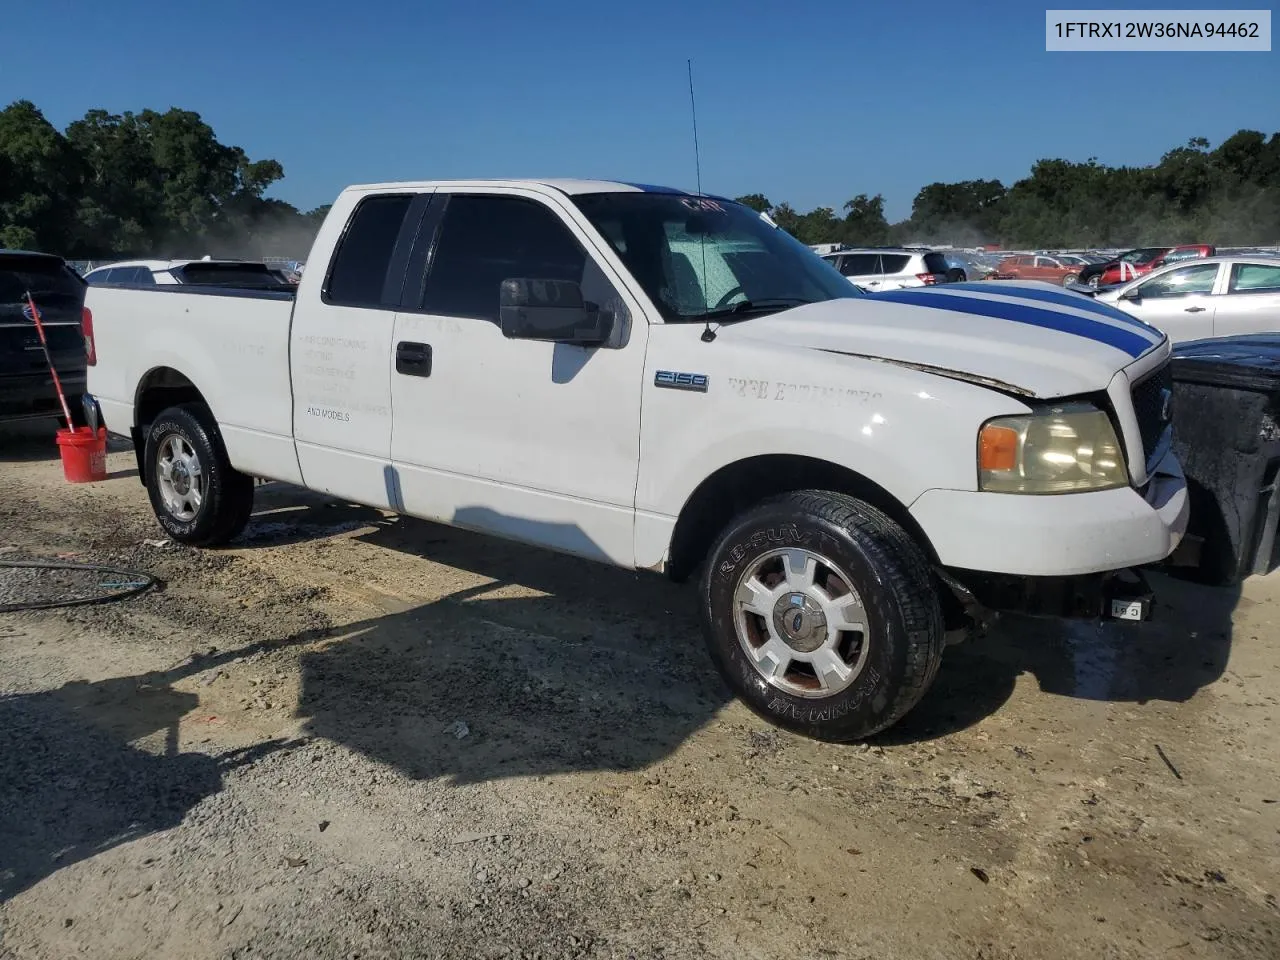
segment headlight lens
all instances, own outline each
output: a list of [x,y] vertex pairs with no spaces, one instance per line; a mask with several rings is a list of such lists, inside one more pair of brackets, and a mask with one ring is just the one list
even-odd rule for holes
[[1122,449],[1110,420],[1106,413],[1089,404],[1077,403],[1050,407],[1028,415],[998,418],[987,422],[981,429],[978,443],[979,489],[991,492],[1031,494],[1053,494],[1127,487],[1129,480]]

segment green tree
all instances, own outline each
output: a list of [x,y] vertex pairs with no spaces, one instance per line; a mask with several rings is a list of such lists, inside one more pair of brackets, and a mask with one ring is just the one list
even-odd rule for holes
[[841,232],[841,242],[853,246],[874,246],[883,245],[889,242],[890,227],[884,215],[884,200],[880,194],[870,198],[865,194],[860,194],[844,204],[845,215]]
[[767,213],[773,208],[771,202],[762,194],[755,193],[736,197],[736,202],[740,203],[760,213]]
[[57,249],[66,245],[77,178],[77,157],[64,138],[31,101],[21,99],[0,111],[0,246],[15,248]]

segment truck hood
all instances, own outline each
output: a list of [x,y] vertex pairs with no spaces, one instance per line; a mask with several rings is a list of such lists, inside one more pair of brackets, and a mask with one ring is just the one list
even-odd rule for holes
[[792,348],[813,349],[889,362],[1030,397],[1051,398],[1104,390],[1117,372],[1166,342],[1164,333],[1113,307],[1045,283],[986,281],[907,289],[817,303],[725,326],[719,334]]

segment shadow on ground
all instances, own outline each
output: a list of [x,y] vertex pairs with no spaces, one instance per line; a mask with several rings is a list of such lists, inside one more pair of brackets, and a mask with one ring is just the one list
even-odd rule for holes
[[1232,644],[1232,616],[1240,600],[1240,587],[1208,587],[1152,573],[1147,574],[1156,597],[1153,620],[1143,623],[1062,621],[1017,617],[1005,617],[987,637],[947,649],[937,680],[922,702],[899,724],[876,739],[882,745],[927,740],[969,727],[999,710],[1009,698],[1019,675],[1030,672],[1045,693],[1078,699],[1143,704],[1151,701],[1184,702],[1223,676]]
[[255,489],[254,511],[249,524],[232,546],[239,547],[275,547],[311,541],[386,522],[383,512],[374,508],[342,502],[320,493],[278,482],[266,482]]
[[662,579],[419,521],[399,518],[358,537],[363,541],[490,579],[494,582],[461,589],[437,601],[354,624],[336,642],[303,655],[299,711],[310,733],[344,743],[417,778],[448,777],[459,782],[593,770],[638,770],[664,759],[727,703],[730,695],[714,673],[699,640],[692,593]]
[[[56,440],[56,432],[64,424],[61,418],[41,419],[0,424],[0,462],[20,463],[58,460],[60,455]],[[116,437],[108,437],[107,448],[111,453],[132,450],[132,445],[129,441]],[[108,479],[128,475],[130,471],[117,471],[109,475]],[[136,470],[131,474],[136,477]]]
[[[355,625],[346,638],[304,658],[302,709],[315,733],[351,744],[418,777],[449,775],[462,779],[600,768],[634,769],[652,762],[709,719],[730,697],[703,650],[693,588],[469,532],[349,505],[283,485],[268,486],[243,545],[288,543],[367,526],[358,540],[491,579],[496,583]],[[948,649],[937,679],[924,700],[899,725],[876,738],[885,745],[933,739],[969,727],[1002,708],[1021,674],[1032,673],[1043,691],[1058,696],[1111,702],[1185,701],[1223,674],[1230,651],[1233,614],[1240,588],[1210,588],[1151,573],[1156,598],[1155,619],[1145,624],[1091,623],[1005,617],[987,637]],[[464,752],[440,733],[460,719],[490,746]]]
[[[582,771],[634,771],[664,759],[709,722],[730,700],[699,639],[695,591],[666,581],[450,528],[343,505],[321,506],[307,493],[290,505],[288,490],[273,493],[264,508],[322,512],[324,531],[346,524],[367,528],[357,538],[397,555],[429,558],[437,583],[452,568],[466,584],[434,602],[401,609],[388,597],[388,613],[326,632],[305,632],[195,659],[165,673],[68,684],[54,691],[0,697],[0,903],[61,867],[180,822],[193,806],[221,789],[225,770],[290,744],[267,740],[237,755],[216,758],[177,750],[176,725],[198,702],[194,695],[173,690],[174,682],[243,656],[302,645],[298,714],[308,733],[348,746],[413,778],[445,778],[461,783]],[[1001,708],[1021,673],[1029,673],[1052,695],[1120,702],[1183,701],[1222,675],[1230,649],[1231,617],[1239,591],[1211,589],[1155,577],[1159,619],[1147,625],[1091,625],[1008,619],[989,638],[949,650],[933,690],[902,723],[878,738],[885,745],[932,739],[968,727]],[[164,731],[164,749],[151,752],[133,744]],[[407,577],[425,569],[405,559]]]
[[57,459],[60,455],[54,438],[63,421],[51,419],[24,421],[0,424],[0,462],[32,462]]
[[[55,690],[0,697],[0,903],[5,902],[57,870],[152,833],[177,826],[196,804],[221,790],[225,772],[287,745],[273,740],[221,757],[178,752],[177,721],[197,705],[198,696],[171,689],[174,680],[246,652],[234,651],[219,659],[205,658],[166,673],[114,678],[100,682],[74,681]],[[163,751],[153,752],[132,745],[135,741],[164,732]]]
[[[346,639],[304,657],[301,708],[312,732],[354,746],[417,777],[446,775],[469,781],[512,775],[594,769],[637,769],[656,761],[709,719],[731,698],[701,644],[694,591],[648,574],[637,574],[422,521],[378,516],[359,540],[495,580],[493,584],[355,625]],[[1056,696],[1114,702],[1185,701],[1222,675],[1230,652],[1232,615],[1240,590],[1202,587],[1153,573],[1157,619],[1146,624],[1100,624],[1008,617],[987,637],[948,650],[938,678],[924,700],[903,722],[877,739],[884,745],[929,740],[967,728],[1002,708],[1021,674],[1032,673],[1043,691]],[[332,524],[367,520],[362,508],[313,506]],[[461,720],[475,738],[464,748],[443,733]]]

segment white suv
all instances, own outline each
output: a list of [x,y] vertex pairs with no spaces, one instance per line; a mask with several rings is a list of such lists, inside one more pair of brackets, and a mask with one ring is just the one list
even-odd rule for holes
[[843,250],[825,255],[825,259],[856,286],[871,291],[876,291],[933,285],[948,282],[950,271],[943,255],[936,252],[902,248],[864,248]]

